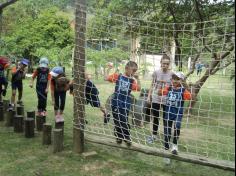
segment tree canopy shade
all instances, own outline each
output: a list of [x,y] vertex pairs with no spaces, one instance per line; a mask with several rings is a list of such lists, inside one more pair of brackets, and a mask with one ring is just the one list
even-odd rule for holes
[[[73,46],[74,38],[73,32],[70,26],[68,17],[64,13],[60,12],[57,8],[49,8],[51,9],[46,9],[41,12],[35,20],[31,17],[26,18],[26,17],[22,19],[21,24],[14,28],[11,35],[4,37],[5,44],[5,48],[7,48],[7,52],[17,56],[22,56],[33,60],[43,55],[44,56],[48,53],[55,53],[54,57],[60,57],[60,52],[50,52],[50,50],[57,51],[63,50],[65,48]],[[43,54],[42,50],[49,51]],[[47,56],[50,57],[50,54]]]

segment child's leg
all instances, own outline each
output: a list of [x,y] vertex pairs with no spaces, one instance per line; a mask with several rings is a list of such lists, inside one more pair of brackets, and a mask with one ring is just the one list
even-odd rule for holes
[[153,121],[153,135],[157,135],[157,133],[159,125],[159,120],[160,116],[159,118],[160,110],[160,104],[156,103],[152,103],[152,107]]
[[180,131],[182,118],[180,115],[176,120],[174,124],[174,133],[173,144],[176,144],[176,146],[180,135]]
[[123,135],[125,139],[130,141],[131,140],[130,137],[130,130],[129,130],[130,128],[128,120],[128,110],[123,109],[119,108],[119,113],[120,119],[119,117],[120,121],[122,134]]
[[21,101],[23,93],[23,84],[22,83],[18,85],[18,101]]
[[170,147],[169,145],[171,136],[172,125],[173,121],[165,119],[163,119],[164,129],[164,146],[167,151]]
[[60,92],[59,96],[60,100],[60,106],[59,107],[60,111],[60,115],[62,115],[65,107],[66,96],[66,92]]
[[15,104],[15,99],[16,93],[16,89],[12,89],[11,103],[11,104]]
[[116,136],[120,139],[124,139],[124,138],[121,128],[121,122],[118,108],[116,107],[112,107],[112,113],[114,121],[114,123],[115,127],[114,127],[116,132]]
[[58,114],[59,104],[59,93],[58,92],[54,92],[54,101],[55,99],[54,110],[55,116],[59,115]]

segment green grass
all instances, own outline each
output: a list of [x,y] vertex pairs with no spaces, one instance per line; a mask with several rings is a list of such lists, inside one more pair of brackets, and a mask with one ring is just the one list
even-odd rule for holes
[[[65,126],[64,149],[62,153],[53,154],[51,146],[42,146],[41,141],[42,133],[36,133],[34,138],[30,139],[26,139],[23,134],[18,134],[14,133],[12,128],[4,127],[3,122],[0,122],[0,138],[1,142],[0,149],[0,176],[30,176],[34,175],[51,176],[75,176],[79,175],[88,176],[108,176],[112,175],[117,176],[128,175],[133,176],[148,175],[159,176],[157,175],[169,176],[173,175],[178,176],[198,176],[209,175],[213,176],[224,175],[233,175],[234,173],[217,169],[173,160],[171,166],[165,166],[163,159],[159,157],[146,155],[141,153],[94,144],[89,143],[85,143],[85,151],[95,151],[99,154],[86,159],[80,155],[73,153],[72,149],[73,143],[72,127],[73,113],[73,97],[68,94],[65,113]],[[197,111],[189,121],[188,127],[183,126],[183,128],[180,139],[180,151],[200,154],[203,156],[208,156],[212,158],[230,160],[234,161],[234,144],[235,134],[234,136],[235,126],[233,125],[234,119],[232,116],[234,109],[227,109],[230,113],[221,117],[219,115],[214,119],[215,113],[203,112],[199,117]],[[102,122],[102,113],[97,109],[86,105],[86,118],[89,122],[87,128],[91,131],[112,136],[112,122],[104,129]],[[24,89],[24,97],[25,111],[36,110],[37,100],[35,90],[28,88],[28,82],[26,79]],[[114,85],[100,80],[95,82],[100,92],[101,103],[105,103],[107,97],[111,94],[114,89]],[[132,128],[132,135],[139,136],[142,141],[150,132],[148,123],[144,129]],[[51,105],[51,98],[49,94],[48,101],[48,113],[47,122],[54,123],[53,113],[53,109]],[[149,88],[150,81],[143,81],[142,84]],[[162,143],[156,143],[153,147],[162,147]],[[230,104],[231,98],[222,99]],[[218,145],[213,145],[212,141],[217,141]],[[10,96],[11,91],[9,90],[6,97]],[[214,97],[216,102],[220,99]],[[138,98],[138,92],[134,95]],[[207,104],[203,106],[207,110]],[[202,93],[204,96],[204,88]]]

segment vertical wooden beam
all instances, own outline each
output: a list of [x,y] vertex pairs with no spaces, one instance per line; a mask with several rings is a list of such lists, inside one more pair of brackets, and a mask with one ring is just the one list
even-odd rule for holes
[[78,153],[82,153],[84,150],[84,119],[85,113],[84,98],[85,76],[85,54],[86,40],[85,36],[86,32],[86,0],[77,0],[76,3],[76,8],[75,15],[76,19],[75,30],[75,44],[76,42],[74,57],[74,111],[74,120],[73,135],[73,139],[74,147],[73,145],[74,152]]

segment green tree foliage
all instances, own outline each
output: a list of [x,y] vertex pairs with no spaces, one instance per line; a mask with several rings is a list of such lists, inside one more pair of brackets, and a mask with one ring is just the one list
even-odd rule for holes
[[[18,56],[22,56],[30,59],[33,61],[43,55],[45,56],[52,57],[52,55],[46,53],[52,53],[56,54],[53,57],[57,57],[58,59],[62,56],[62,52],[69,52],[64,55],[68,55],[72,52],[68,48],[72,48],[74,40],[73,32],[70,26],[67,16],[55,8],[49,8],[51,9],[44,10],[40,13],[36,19],[30,17],[22,19],[21,24],[14,28],[11,35],[7,36],[4,38],[6,46],[8,53],[10,53]],[[67,59],[62,59],[64,63]],[[42,53],[43,49],[45,52],[45,54]],[[68,57],[67,60],[72,59]]]

